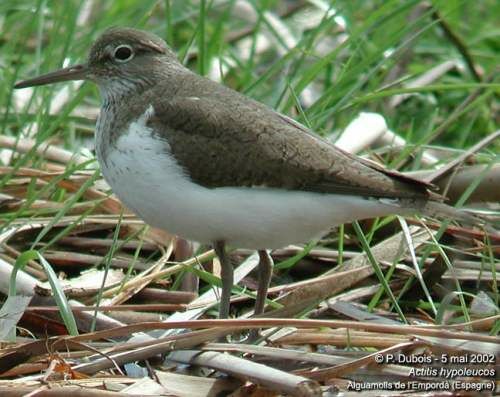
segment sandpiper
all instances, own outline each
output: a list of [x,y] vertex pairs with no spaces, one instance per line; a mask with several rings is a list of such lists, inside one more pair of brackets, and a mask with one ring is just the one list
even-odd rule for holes
[[15,87],[20,88],[69,80],[91,80],[98,85],[102,98],[102,105],[96,128],[96,152],[103,176],[123,203],[150,225],[161,228],[185,238],[213,245],[221,263],[222,294],[219,309],[220,318],[228,318],[233,275],[233,269],[226,251],[226,246],[257,249],[260,257],[259,276],[255,313],[262,314],[272,271],[272,260],[266,249],[306,242],[321,235],[336,225],[356,220],[393,214],[428,213],[445,206],[436,202],[425,183],[382,168],[373,163],[344,152],[314,134],[304,126],[264,105],[229,88],[198,75],[183,66],[163,40],[154,34],[130,28],[112,28],[103,33],[92,46],[86,63],[66,68],[18,83]]

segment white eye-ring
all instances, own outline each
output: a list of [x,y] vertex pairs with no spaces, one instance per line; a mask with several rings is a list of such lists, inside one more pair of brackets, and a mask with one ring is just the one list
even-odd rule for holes
[[128,44],[124,44],[118,46],[114,49],[113,56],[116,61],[121,62],[126,62],[130,60],[134,57],[134,52],[131,46],[127,45]]

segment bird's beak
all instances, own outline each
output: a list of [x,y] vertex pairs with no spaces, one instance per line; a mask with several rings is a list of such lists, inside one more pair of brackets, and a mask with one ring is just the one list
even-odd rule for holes
[[18,89],[23,88],[42,85],[65,81],[72,80],[82,80],[86,79],[88,71],[88,66],[83,64],[75,65],[52,72],[30,79],[19,82],[15,84],[14,88]]

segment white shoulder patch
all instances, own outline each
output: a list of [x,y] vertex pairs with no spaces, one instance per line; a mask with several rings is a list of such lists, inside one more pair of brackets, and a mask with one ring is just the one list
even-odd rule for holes
[[154,114],[154,109],[152,104],[150,104],[150,105],[143,114],[139,117],[135,123],[142,126],[145,126],[147,122]]
[[377,201],[383,204],[395,206],[397,206],[399,207],[401,203],[399,198],[377,198]]

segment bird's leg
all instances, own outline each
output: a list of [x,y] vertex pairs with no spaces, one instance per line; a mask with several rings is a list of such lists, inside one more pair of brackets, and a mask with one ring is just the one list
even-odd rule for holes
[[[177,238],[175,242],[175,261],[181,262],[188,259],[192,257],[194,253],[194,244],[187,240],[181,238]],[[195,292],[199,291],[199,277],[194,273],[190,272],[186,272],[183,277],[181,283],[180,290],[188,292]]]
[[257,294],[254,311],[254,315],[258,315],[264,313],[265,302],[267,297],[267,293],[270,283],[272,275],[273,265],[273,261],[271,257],[266,250],[258,250],[259,257],[258,272],[258,285]]
[[[258,250],[259,257],[258,272],[258,284],[257,295],[255,303],[254,312],[254,317],[264,312],[266,298],[272,275],[273,265],[273,261],[271,257],[266,250]],[[255,341],[258,337],[259,333],[259,329],[252,329],[249,334],[248,341]]]
[[225,245],[224,241],[216,241],[213,245],[216,253],[219,259],[221,266],[221,270],[222,290],[220,302],[219,307],[219,318],[222,319],[228,318],[229,314],[230,304],[231,290],[233,285],[234,277],[234,273],[232,265],[228,256],[225,249]]

